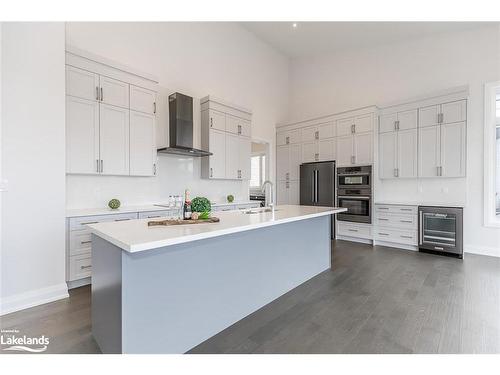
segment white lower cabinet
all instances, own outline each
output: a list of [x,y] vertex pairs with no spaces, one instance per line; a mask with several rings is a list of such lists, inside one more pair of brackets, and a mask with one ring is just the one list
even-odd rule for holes
[[379,204],[375,204],[374,227],[373,237],[375,241],[374,244],[378,241],[388,246],[410,248],[416,250],[418,237],[418,213],[417,206]]
[[353,239],[357,239],[372,240],[372,225],[368,224],[349,222],[341,221],[337,221],[337,237],[348,237]]

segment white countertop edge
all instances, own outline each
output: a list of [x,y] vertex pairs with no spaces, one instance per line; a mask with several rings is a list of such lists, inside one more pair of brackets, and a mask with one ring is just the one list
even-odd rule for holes
[[[229,228],[211,232],[194,234],[175,238],[156,241],[133,245],[129,245],[117,240],[94,228],[93,225],[88,225],[92,232],[102,238],[128,252],[133,253],[149,250],[153,250],[158,248],[180,244],[205,239],[256,229],[275,225],[282,224],[324,216],[325,216],[347,211],[345,208],[338,208],[322,212],[302,215],[298,216],[253,224]],[[148,219],[140,219],[144,221]]]
[[[66,218],[78,217],[93,216],[107,215],[122,214],[138,212],[159,211],[169,210],[169,207],[157,206],[154,204],[144,204],[146,205],[128,206],[123,206],[118,209],[114,210],[106,207],[98,208],[84,208],[66,209]],[[260,201],[235,201],[237,202],[227,203],[229,202],[217,203],[211,202],[213,207],[228,206],[233,206],[255,204],[260,204]]]

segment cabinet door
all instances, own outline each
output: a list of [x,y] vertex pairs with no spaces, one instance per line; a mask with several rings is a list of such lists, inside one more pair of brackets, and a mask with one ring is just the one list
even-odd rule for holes
[[299,181],[290,181],[288,185],[288,204],[296,205],[300,205],[300,200]]
[[226,133],[226,139],[225,156],[226,160],[225,167],[226,167],[225,176],[228,179],[238,179],[239,173],[238,174],[239,168],[239,139],[238,135],[234,134]]
[[281,205],[288,204],[289,200],[288,189],[289,182],[285,181],[280,181],[277,183],[276,192],[276,196],[277,194],[276,200],[276,204]]
[[303,143],[302,146],[302,162],[306,163],[307,162],[312,162],[317,161],[319,160],[318,143],[319,142],[312,141],[314,142]]
[[70,96],[66,96],[66,173],[98,174],[98,170],[99,149],[99,106],[98,102],[78,98]]
[[240,119],[241,132],[241,136],[250,138],[251,136],[251,122],[246,120]]
[[215,129],[223,131],[227,130],[226,129],[226,118],[225,114],[214,110],[209,110],[209,125],[211,129]]
[[344,166],[352,164],[353,148],[353,138],[352,134],[347,136],[337,137],[337,143],[336,154],[337,166]]
[[397,132],[398,144],[397,159],[398,177],[405,178],[417,178],[417,129],[411,129]]
[[286,180],[288,175],[290,171],[289,148],[290,146],[286,145],[284,146],[278,146],[277,149],[276,159],[277,161],[277,177],[278,181],[282,181]]
[[396,130],[395,123],[397,120],[397,115],[395,112],[394,114],[390,114],[384,115],[379,116],[379,133],[383,133],[395,131]]
[[440,146],[441,164],[442,168],[441,175],[444,177],[461,177],[465,176],[465,122],[457,122],[459,123],[443,124],[441,126],[440,141],[441,148]]
[[466,120],[466,102],[467,101],[463,100],[442,104],[441,108],[441,112],[443,115],[442,123],[448,123],[461,122]]
[[156,113],[156,92],[136,86],[130,84],[130,109],[136,111],[152,114]]
[[418,149],[418,177],[434,177],[438,176],[438,168],[440,164],[440,126],[429,126],[424,128],[419,129],[418,134],[419,134]]
[[101,102],[106,104],[118,106],[124,108],[129,108],[129,84],[124,82],[107,77],[103,76],[100,76]]
[[413,129],[417,128],[417,110],[415,109],[401,112],[400,111],[397,115],[399,123],[399,130],[404,130]]
[[225,128],[226,132],[234,134],[239,134],[239,125],[240,125],[239,121],[240,119],[234,116],[227,114],[225,115],[226,123]]
[[323,140],[319,141],[319,161],[328,161],[335,160],[336,139],[332,138],[331,139]]
[[302,142],[310,142],[314,141],[319,138],[318,128],[316,127],[310,127],[302,129]]
[[336,131],[338,137],[349,135],[352,133],[352,126],[354,123],[354,118],[347,118],[345,119],[337,120]]
[[119,107],[107,105],[100,103],[100,145],[101,173],[108,175],[129,175],[129,130],[129,110]]
[[286,145],[287,143],[287,132],[277,132],[276,137],[276,145],[279,146]]
[[248,180],[250,179],[251,147],[251,142],[249,138],[239,136],[239,161],[240,179],[244,180]]
[[289,179],[292,180],[299,180],[300,176],[301,153],[301,145],[299,144],[293,144],[289,146]]
[[417,126],[421,127],[434,126],[438,124],[438,115],[440,112],[440,106],[438,105],[431,105],[433,106],[424,107],[419,109],[419,121],[418,119],[419,125]]
[[97,74],[87,71],[70,66],[66,66],[66,95],[70,95],[76,97],[94,101],[98,101],[99,77]]
[[355,118],[354,123],[354,129],[355,133],[359,133],[370,132],[373,130],[373,117],[372,113],[367,115],[359,116]]
[[225,178],[226,174],[226,136],[225,132],[220,131],[211,129],[209,131],[209,150],[213,155],[209,156],[209,178],[220,179]]
[[373,146],[372,133],[365,133],[361,134],[354,134],[354,164],[371,164],[373,161]]
[[397,167],[396,159],[397,161],[397,132],[387,132],[379,135],[379,177],[382,179],[394,178],[396,174],[395,170]]
[[130,111],[130,175],[137,176],[153,176],[156,172],[156,156],[155,127],[155,117],[154,115],[141,112]]
[[326,123],[318,126],[319,135],[319,139],[321,140],[335,137],[336,135],[335,129],[335,124],[333,123]]
[[289,138],[289,143],[292,144],[296,144],[301,143],[301,133],[299,129],[295,130],[292,130],[286,133]]

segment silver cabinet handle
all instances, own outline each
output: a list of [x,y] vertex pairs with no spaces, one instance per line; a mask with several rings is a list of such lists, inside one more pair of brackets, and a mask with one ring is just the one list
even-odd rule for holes
[[398,120],[397,119],[394,123],[395,130],[399,130],[400,121]]
[[210,177],[213,177],[213,168],[210,168]]
[[101,86],[100,90],[101,96],[100,100],[103,101],[103,89]]
[[82,227],[84,225],[95,224],[99,222],[97,221],[90,221],[92,222],[87,222],[81,223]]
[[153,173],[156,177],[157,171],[157,167],[155,162],[153,165]]
[[287,171],[286,175],[286,179],[288,182],[289,178],[289,174]]
[[412,239],[413,237],[412,236],[402,235],[399,237],[403,238]]
[[98,159],[96,159],[96,172],[99,173],[100,171],[100,160]]
[[213,119],[211,116],[210,121],[210,127],[213,127]]
[[379,235],[387,236],[390,234],[386,233],[378,232]]
[[315,139],[318,140],[319,138],[319,131],[315,131]]
[[442,247],[434,246],[434,249],[437,250],[441,250],[441,251],[445,249]]
[[86,241],[81,241],[82,246],[84,244],[88,244],[93,242],[90,240]]
[[315,153],[315,161],[318,161],[319,159],[319,153]]
[[122,219],[117,219],[113,220],[116,222],[125,221],[132,220],[129,218],[124,218]]
[[355,132],[354,128],[354,124],[352,124],[351,127],[351,133],[354,133]]
[[378,218],[379,221],[387,221],[390,219],[384,218]]
[[288,145],[290,142],[289,136],[288,135],[285,139],[285,143]]
[[103,161],[101,158],[100,163],[100,172],[103,173]]
[[386,207],[378,207],[379,210],[387,210],[390,208]]
[[80,266],[80,269],[83,269],[81,270],[91,268],[91,265],[86,265],[88,266]]
[[400,220],[400,222],[405,223],[413,223],[413,221],[409,220]]
[[348,231],[354,232],[358,232],[358,230],[354,229],[348,229]]
[[156,102],[153,102],[153,113],[156,114]]
[[400,208],[400,211],[412,211],[412,209],[410,208]]
[[150,215],[152,216],[147,216],[147,218],[157,218],[162,216],[159,215]]
[[99,101],[99,88],[100,87],[96,86],[96,100]]

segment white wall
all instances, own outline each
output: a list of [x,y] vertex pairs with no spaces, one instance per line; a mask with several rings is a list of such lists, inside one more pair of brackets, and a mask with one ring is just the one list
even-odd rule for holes
[[291,94],[289,103],[291,122],[370,105],[390,102],[411,98],[462,85],[470,85],[469,115],[467,148],[468,154],[466,179],[456,179],[445,182],[436,181],[422,182],[385,182],[380,184],[377,194],[380,199],[384,198],[413,200],[418,199],[444,201],[465,200],[467,205],[464,212],[464,240],[466,251],[500,256],[500,229],[483,227],[483,83],[500,79],[500,35],[498,26],[434,36],[397,44],[359,50],[344,51],[333,55],[292,61],[290,77]]
[[[274,144],[274,123],[286,120],[288,93],[288,60],[239,26],[231,23],[66,23],[66,39],[68,44],[133,67],[159,77],[160,85],[198,98],[209,94],[253,110],[252,135]],[[125,204],[147,203],[165,200],[171,194],[181,193],[186,188],[190,188],[194,195],[204,195],[212,199],[221,200],[228,194],[233,194],[236,200],[248,200],[248,182],[200,180],[200,160],[161,156],[159,164],[159,178],[67,176],[67,206],[73,208],[103,206],[111,197],[117,197]]]
[[64,29],[63,23],[4,23],[2,31],[2,162],[3,178],[9,181],[9,190],[3,194],[1,240],[1,313],[2,313],[68,296],[65,281],[65,164]]

